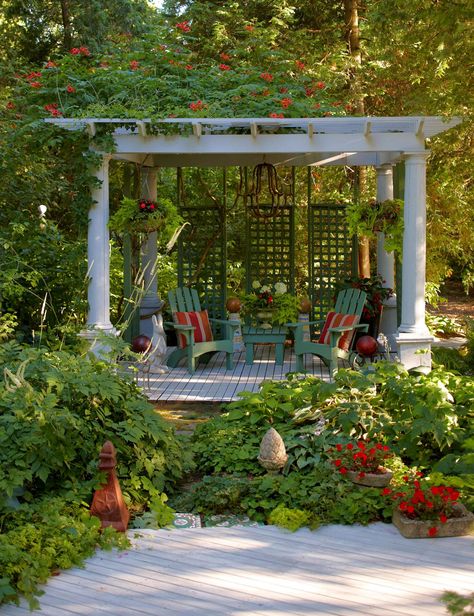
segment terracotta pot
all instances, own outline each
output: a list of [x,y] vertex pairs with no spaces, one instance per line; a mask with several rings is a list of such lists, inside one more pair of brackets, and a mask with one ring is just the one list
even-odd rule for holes
[[226,303],[226,307],[229,313],[234,314],[240,312],[241,306],[241,302],[239,298],[235,297],[229,297]]
[[368,487],[385,487],[390,483],[393,473],[387,469],[380,467],[380,472],[376,473],[365,473],[364,477],[359,477],[360,471],[355,471],[347,470],[346,477],[348,478],[354,483]]
[[312,305],[310,299],[306,298],[302,298],[299,303],[299,311],[302,313],[310,313]]
[[474,533],[474,514],[468,511],[464,505],[458,503],[453,506],[456,517],[448,518],[446,522],[442,523],[438,520],[428,520],[410,519],[402,512],[398,508],[394,510],[392,521],[402,535],[407,538],[425,538],[430,537],[429,528],[437,527],[437,533],[432,537],[451,537],[465,535]]

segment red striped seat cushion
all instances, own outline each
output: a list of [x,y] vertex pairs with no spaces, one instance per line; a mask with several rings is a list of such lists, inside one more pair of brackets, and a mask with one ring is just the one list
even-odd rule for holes
[[[177,312],[173,314],[173,319],[176,324],[187,325],[192,325],[194,328],[194,339],[195,343],[213,341],[213,336],[209,321],[207,309],[197,312]],[[178,344],[179,348],[186,348],[186,339],[184,335],[178,332]]]
[[[327,314],[326,320],[320,335],[318,343],[329,344],[330,342],[330,334],[329,329],[335,327],[350,326],[357,325],[360,317],[356,315],[346,315],[332,311]],[[351,330],[344,333],[339,340],[338,347],[346,351],[348,351],[350,347],[355,331],[356,330]]]

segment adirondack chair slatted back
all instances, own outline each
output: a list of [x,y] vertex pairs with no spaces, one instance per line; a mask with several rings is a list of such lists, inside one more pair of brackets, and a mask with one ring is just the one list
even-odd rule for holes
[[169,291],[168,297],[170,308],[172,312],[191,312],[195,311],[197,312],[201,310],[201,306],[197,291],[194,289],[189,289],[187,286]]
[[356,288],[351,288],[340,291],[338,294],[335,307],[336,312],[344,314],[354,314],[361,317],[367,296],[365,292]]

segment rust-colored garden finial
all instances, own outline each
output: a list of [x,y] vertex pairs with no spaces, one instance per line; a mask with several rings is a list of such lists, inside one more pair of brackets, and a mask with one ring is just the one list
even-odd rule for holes
[[101,527],[104,528],[110,526],[114,527],[117,531],[124,532],[128,529],[129,513],[125,504],[115,471],[116,463],[116,459],[115,448],[111,442],[107,441],[104,445],[99,455],[100,458],[99,469],[107,473],[107,482],[99,489],[95,491],[90,512],[101,520]]

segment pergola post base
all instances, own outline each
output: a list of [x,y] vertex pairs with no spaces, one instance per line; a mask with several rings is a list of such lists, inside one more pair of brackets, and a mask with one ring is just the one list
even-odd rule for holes
[[397,346],[397,299],[395,295],[384,301],[382,315],[379,329],[387,338],[391,350],[395,350]]
[[398,347],[398,356],[404,367],[408,370],[414,368],[424,367],[428,372],[431,368],[431,345],[434,340],[432,336],[425,336],[415,333],[399,333],[396,339]]
[[108,338],[114,339],[121,333],[115,327],[111,326],[112,327],[98,327],[90,329],[86,329],[79,332],[78,337],[86,341],[90,346],[89,351],[99,359],[106,361],[111,361],[110,353],[112,349],[112,344],[108,342]]

